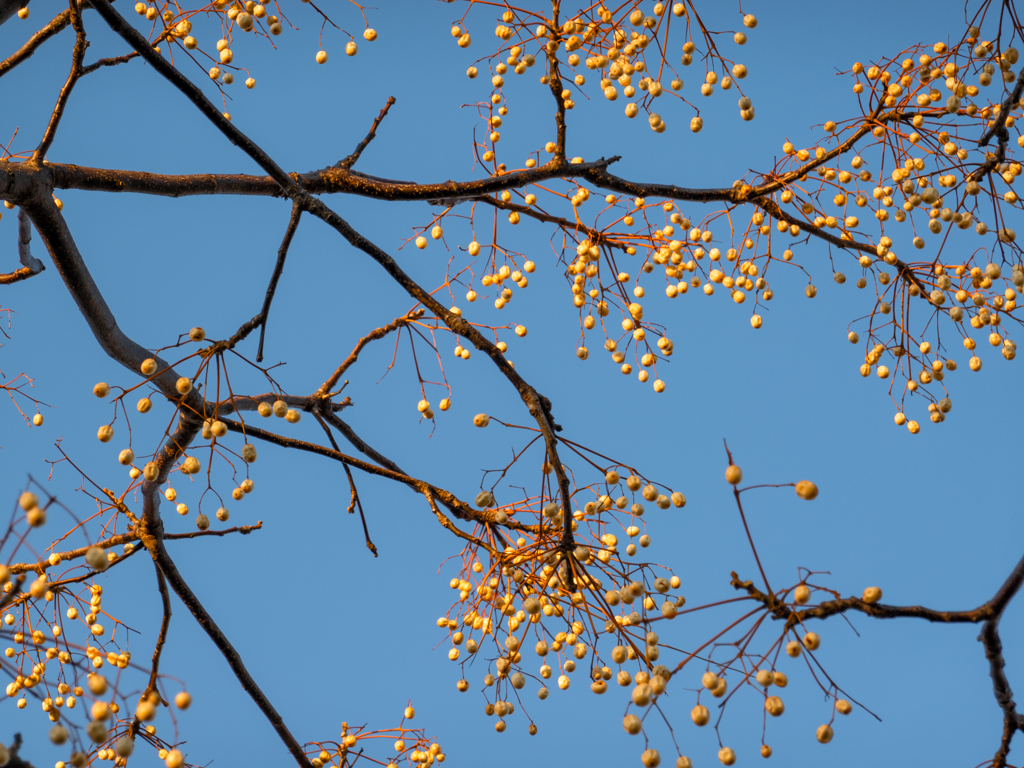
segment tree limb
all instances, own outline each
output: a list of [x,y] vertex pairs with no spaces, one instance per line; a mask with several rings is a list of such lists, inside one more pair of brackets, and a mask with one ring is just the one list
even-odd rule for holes
[[[55,16],[48,24],[38,31],[16,52],[0,63],[0,77],[32,56],[44,42],[64,29],[70,24],[71,16],[70,8]],[[17,0],[4,0],[0,5],[0,25],[17,11]],[[8,12],[7,18],[3,15]]]

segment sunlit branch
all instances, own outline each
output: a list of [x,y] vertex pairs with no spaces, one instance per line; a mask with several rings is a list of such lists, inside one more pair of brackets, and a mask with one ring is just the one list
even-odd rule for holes
[[362,153],[376,136],[376,131],[382,121],[387,114],[389,110],[396,102],[395,97],[390,96],[379,114],[374,120],[366,136],[357,146],[351,154],[337,163],[335,167],[346,170],[351,168],[358,160]]
[[470,324],[444,307],[427,291],[410,278],[392,257],[354,230],[346,221],[317,198],[311,196],[276,164],[267,154],[220,113],[198,88],[189,81],[168,62],[153,51],[144,38],[115,11],[107,0],[95,0],[93,5],[114,32],[118,34],[192,102],[230,141],[238,146],[276,181],[292,200],[336,230],[354,247],[372,257],[413,297],[429,309],[450,328],[490,356],[501,372],[515,387],[544,434],[547,446],[559,483],[564,523],[562,546],[568,550],[574,544],[569,499],[569,481],[558,457],[556,431],[561,430],[551,416],[551,403],[518,375],[495,345]]
[[81,76],[85,51],[89,44],[87,40],[81,16],[81,9],[78,4],[78,0],[70,0],[70,21],[76,33],[76,42],[73,49],[71,70],[65,83],[60,92],[57,103],[53,111],[43,136],[37,148],[32,155],[32,162],[37,163],[41,162],[52,144],[72,91]]
[[[71,23],[71,10],[67,9],[55,16],[48,24],[38,31],[16,52],[0,63],[0,77],[32,56],[41,46],[47,40],[66,28]],[[4,20],[0,16],[0,25]],[[11,2],[12,9],[15,4]]]

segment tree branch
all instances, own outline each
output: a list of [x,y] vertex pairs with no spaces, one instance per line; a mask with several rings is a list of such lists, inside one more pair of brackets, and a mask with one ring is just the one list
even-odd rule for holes
[[32,256],[30,248],[31,236],[31,223],[29,218],[22,207],[18,213],[19,224],[18,233],[18,246],[19,260],[23,267],[11,273],[0,273],[0,284],[11,284],[31,277],[45,270],[45,265],[38,259]]
[[89,65],[83,67],[81,74],[83,76],[90,74],[101,68],[119,65],[130,61],[138,57],[138,53],[133,51],[128,54],[116,57],[103,58],[96,61]]
[[1002,655],[1002,646],[998,631],[998,617],[984,623],[978,639],[983,643],[986,658],[989,662],[994,694],[997,702],[1004,713],[1004,726],[999,748],[992,761],[992,768],[1004,768],[1012,739],[1016,732],[1024,728],[1024,718],[1017,713],[1012,691],[1004,671],[1005,661]]
[[[166,639],[172,612],[166,580],[158,564],[154,561],[159,591],[161,596],[163,615],[159,632],[152,659],[152,666],[148,683],[140,699],[144,700],[155,691],[159,673],[159,665],[162,652]],[[137,715],[132,721],[129,727],[129,736],[134,739],[142,723],[141,719]]]
[[[558,455],[556,432],[562,429],[553,420],[550,401],[543,397],[510,366],[499,349],[470,324],[441,305],[436,298],[410,278],[392,257],[360,234],[318,198],[314,198],[286,173],[257,145],[221,114],[199,89],[167,61],[155,53],[142,36],[105,0],[93,0],[93,6],[110,27],[186,97],[234,144],[240,148],[278,183],[289,198],[333,228],[354,247],[368,255],[384,268],[400,286],[432,312],[450,328],[490,356],[501,372],[516,388],[544,435],[548,454],[558,480],[564,523],[561,547],[567,552],[574,547],[569,481]],[[573,592],[576,586],[570,573],[568,586]]]
[[[497,524],[497,512],[492,510],[475,510],[450,492],[423,481],[386,467],[381,467],[317,444],[286,437],[228,419],[221,419],[230,430],[280,446],[317,454],[349,465],[370,474],[393,480],[409,486],[419,493],[429,492],[439,499],[450,508],[458,509],[465,517],[479,523]],[[539,527],[524,525],[510,518],[503,526],[513,530],[536,531]]]
[[[38,31],[16,52],[0,63],[0,77],[32,56],[43,43],[67,27],[71,20],[71,11],[68,9],[54,17],[48,24]],[[7,10],[0,7],[0,24],[7,20],[3,15]],[[8,1],[8,7],[12,8],[17,4]],[[17,9],[12,9],[9,14],[15,13]]]
[[72,64],[67,80],[60,92],[57,103],[52,113],[46,129],[37,149],[33,152],[32,159],[33,164],[41,162],[52,144],[72,91],[82,74],[82,66],[86,49],[90,45],[87,41],[78,0],[70,0],[70,22],[76,32],[76,42],[73,49]]
[[301,207],[297,202],[292,205],[291,217],[281,244],[278,251],[278,257],[266,293],[263,305],[260,312],[240,328],[228,342],[229,347],[232,348],[247,336],[257,325],[261,329],[256,361],[262,363],[266,324],[270,308],[276,291],[277,285],[282,273],[289,248],[297,228],[302,211]]
[[389,324],[375,329],[359,340],[348,357],[344,360],[330,377],[323,383],[313,396],[326,397],[335,386],[347,369],[353,365],[358,359],[358,355],[366,345],[372,341],[381,339],[388,334],[422,317],[424,310],[413,310],[404,317],[397,318]]
[[250,675],[237,651],[184,580],[159,537],[150,537],[146,543],[151,555],[179,597],[224,656],[236,678],[267,718],[298,764],[304,768],[311,768],[311,764],[300,745],[287,727],[279,714]]
[[735,589],[745,591],[755,600],[762,603],[775,619],[787,622],[784,633],[807,619],[824,619],[854,609],[876,618],[918,618],[937,623],[984,623],[978,639],[983,643],[986,658],[989,663],[994,695],[1004,717],[1003,732],[999,747],[992,761],[993,768],[1004,768],[1012,739],[1018,730],[1024,730],[1024,716],[1017,713],[1012,691],[1004,671],[1005,661],[1002,655],[1002,646],[998,631],[998,624],[1003,612],[1024,583],[1024,557],[1022,557],[993,597],[976,609],[964,611],[938,611],[920,606],[900,607],[869,603],[854,597],[829,601],[810,608],[793,610],[776,596],[762,592],[750,581],[741,581],[733,571],[731,584]]
[[364,139],[358,144],[353,153],[340,161],[334,167],[347,170],[351,168],[358,160],[363,152],[369,144],[376,136],[376,130],[390,109],[396,102],[395,97],[390,96],[379,114],[374,120],[368,133]]

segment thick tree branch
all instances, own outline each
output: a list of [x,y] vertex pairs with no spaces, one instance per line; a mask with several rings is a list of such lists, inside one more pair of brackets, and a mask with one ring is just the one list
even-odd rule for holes
[[22,743],[22,738],[20,733],[15,733],[13,742],[9,747],[9,759],[3,768],[34,768],[31,763],[22,759],[19,754]]
[[[614,157],[578,164],[569,164],[553,161],[533,169],[511,172],[476,180],[420,183],[379,178],[353,170],[331,167],[302,174],[296,173],[288,174],[291,179],[312,194],[352,194],[390,201],[426,201],[463,200],[508,189],[518,188],[560,177],[570,178],[582,177],[587,170],[603,168],[619,159]],[[274,177],[242,174],[207,174],[171,175],[129,170],[106,169],[51,163],[56,188],[87,191],[126,192],[171,197],[206,195],[234,195],[283,197],[287,196]]]

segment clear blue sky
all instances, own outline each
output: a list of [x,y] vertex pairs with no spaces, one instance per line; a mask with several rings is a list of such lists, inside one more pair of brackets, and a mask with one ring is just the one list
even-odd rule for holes
[[[1021,555],[1015,412],[1021,362],[1008,363],[986,345],[982,373],[971,373],[954,339],[953,412],[937,427],[915,403],[921,435],[897,427],[884,383],[858,376],[863,350],[846,342],[847,324],[871,309],[863,292],[833,283],[826,248],[811,242],[797,254],[820,290],[813,302],[803,297],[803,273],[779,273],[763,329],[750,329],[750,306],[693,293],[671,302],[650,284],[648,308],[676,343],[663,395],[615,371],[594,335],[586,363],[573,356],[580,326],[545,227],[526,221],[501,237],[539,265],[527,288],[500,314],[485,300],[466,310],[472,321],[526,324],[528,338],[509,337],[509,359],[550,400],[567,437],[628,461],[688,496],[687,508],[651,514],[649,559],[675,569],[691,606],[731,597],[730,570],[753,579],[755,567],[723,476],[726,438],[749,483],[817,482],[821,496],[808,505],[787,489],[754,491],[744,503],[772,584],[796,582],[798,566],[832,573],[821,581],[847,596],[881,585],[886,603],[952,609],[972,608],[990,598]],[[332,462],[261,445],[253,495],[232,506],[232,523],[265,525],[256,535],[168,544],[180,568],[301,742],[336,739],[342,720],[375,728],[396,724],[408,699],[453,763],[638,765],[642,744],[619,726],[628,697],[620,688],[596,698],[579,671],[571,689],[537,702],[533,680],[522,698],[540,732],[531,738],[520,707],[499,735],[483,712],[482,663],[467,669],[471,692],[456,692],[459,668],[448,660],[446,636],[433,623],[450,606],[451,557],[461,549],[412,491],[357,475],[379,559],[366,552],[358,519],[345,514],[349,490],[342,470]],[[276,53],[247,39],[236,47],[236,62],[251,68],[257,88],[230,87],[233,121],[288,170],[321,169],[350,153],[390,94],[398,99],[357,168],[377,176],[423,181],[475,178],[471,140],[483,130],[472,106],[491,93],[485,77],[470,81],[463,71],[493,49],[493,18],[482,9],[469,16],[474,45],[460,50],[448,34],[465,5],[394,0],[366,13],[381,37],[350,59],[342,53],[347,37],[327,28],[322,35],[329,63],[315,64],[319,26],[311,9],[298,3]],[[704,100],[696,93],[703,69],[684,70],[685,94],[702,105],[704,132],[690,133],[688,107],[663,107],[664,135],[621,116],[624,101],[581,103],[570,118],[569,156],[624,156],[613,171],[628,178],[723,187],[750,169],[769,169],[787,137],[800,147],[817,135],[810,127],[859,113],[849,79],[835,73],[922,42],[959,39],[965,12],[958,2],[843,4],[750,2],[761,23],[735,56],[751,70],[745,85],[758,111],[754,123],[739,121],[732,92]],[[813,736],[831,710],[804,666],[784,659],[786,715],[770,723],[767,739],[783,765],[977,764],[993,756],[1002,724],[975,626],[934,626],[911,620],[883,622],[858,615],[822,623],[820,659],[834,679],[882,718],[881,724],[859,709],[837,722],[835,740],[824,747]],[[164,198],[64,192],[64,215],[124,332],[148,348],[167,345],[195,324],[223,339],[258,311],[289,212],[287,202],[257,198]],[[98,483],[123,488],[118,442],[97,444],[94,430],[113,415],[90,391],[94,381],[130,386],[138,380],[104,357],[52,267],[32,280],[0,290],[0,306],[14,310],[0,365],[8,379],[24,371],[35,379],[34,395],[50,405],[43,428],[27,428],[11,405],[0,406],[0,477],[11,506],[29,474],[46,479],[57,441]],[[482,354],[456,364],[447,336],[440,343],[454,402],[434,431],[417,421],[418,388],[406,346],[385,378],[393,347],[388,341],[369,348],[348,376],[353,428],[410,473],[472,499],[484,470],[504,466],[520,435],[469,423],[479,411],[522,425],[530,420],[520,400]],[[274,376],[291,395],[313,392],[363,334],[407,311],[412,302],[369,260],[310,217],[300,225],[267,332],[267,360],[288,362]],[[150,68],[134,62],[90,75],[77,88],[50,157],[54,162],[177,173],[257,171]],[[183,605],[173,597],[175,611],[161,670],[184,680],[196,703],[177,719],[189,760],[198,764],[288,764],[289,756]],[[66,31],[0,83],[0,139],[33,148],[67,73],[73,36]],[[431,289],[442,281],[448,256],[436,242],[423,252],[399,246],[438,211],[427,206],[335,197],[328,203]],[[160,617],[153,567],[142,553],[105,579],[105,607],[135,630],[129,645],[138,661],[149,657]],[[550,94],[535,81],[540,67],[510,82],[501,149],[511,165],[554,137]],[[690,666],[665,703],[681,747],[699,767],[716,764],[716,735],[689,722],[700,670]],[[760,758],[761,704],[752,691],[731,700],[721,732],[743,766]],[[24,732],[26,757],[40,767],[67,756],[44,741],[48,725],[34,706],[21,713],[0,699],[0,740]],[[659,628],[665,642],[690,650],[727,623],[725,608]],[[1020,603],[1008,609],[1001,625],[1011,685],[1022,678]],[[61,463],[47,487],[81,516],[91,511],[75,473]],[[138,453],[154,450],[171,409],[157,401],[152,414],[132,419]],[[0,37],[4,58],[60,4],[34,3],[29,22],[10,21]],[[90,60],[126,51],[89,11]],[[16,217],[8,211],[0,223],[1,271],[16,268]],[[452,219],[445,231],[452,248],[472,240],[466,220]],[[363,27],[358,11],[339,3],[335,20],[358,36]],[[741,27],[732,5],[708,17],[716,30]],[[236,392],[267,389],[238,365]],[[189,531],[193,523],[164,506],[168,531]],[[654,725],[650,745],[674,755],[667,731]],[[322,442],[311,417],[287,434]],[[910,254],[909,233],[897,227],[893,250]],[[193,505],[199,496],[179,480],[181,498]],[[155,723],[165,736],[173,727],[163,713]],[[211,41],[217,34],[197,22],[196,33]],[[681,206],[696,220],[700,206]]]

